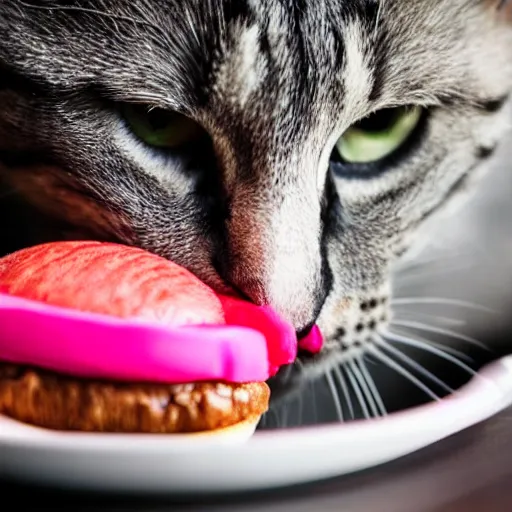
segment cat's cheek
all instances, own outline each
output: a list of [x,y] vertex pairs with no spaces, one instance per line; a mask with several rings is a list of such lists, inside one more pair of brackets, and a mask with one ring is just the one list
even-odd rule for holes
[[[334,293],[329,296],[325,304],[318,321],[318,325],[325,340],[325,346],[331,348],[336,347],[341,350],[363,345],[372,342],[379,331],[386,327],[391,317],[390,305],[391,284],[387,282],[381,286],[358,292],[354,292],[346,296]],[[342,289],[341,285],[335,289]]]

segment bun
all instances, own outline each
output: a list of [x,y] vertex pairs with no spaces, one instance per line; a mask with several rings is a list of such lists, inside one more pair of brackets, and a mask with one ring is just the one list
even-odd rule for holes
[[261,416],[268,408],[270,389],[265,382],[238,384],[211,382],[201,382],[186,384],[161,384],[100,381],[74,378],[45,370],[29,368],[0,362],[0,413],[27,424],[54,430],[113,433],[141,433],[187,435],[233,435],[237,433],[253,432]]
[[253,436],[258,425],[262,415],[249,418],[230,426],[214,430],[191,433],[177,434],[173,434],[173,439],[190,438],[194,440],[199,439],[214,438],[220,440],[224,440],[231,441],[238,440],[242,442],[247,440]]

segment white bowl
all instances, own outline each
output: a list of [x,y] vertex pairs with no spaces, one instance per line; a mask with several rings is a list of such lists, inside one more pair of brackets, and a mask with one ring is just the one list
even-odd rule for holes
[[213,438],[203,437],[195,439],[180,436],[65,433],[48,431],[0,417],[0,475],[37,483],[86,490],[125,492],[163,492],[168,493],[229,492],[265,489],[314,481],[364,469],[395,459],[420,449],[488,418],[512,404],[512,357],[507,357],[488,366],[459,391],[442,401],[421,406],[382,418],[348,423],[287,430],[263,431],[236,437]]

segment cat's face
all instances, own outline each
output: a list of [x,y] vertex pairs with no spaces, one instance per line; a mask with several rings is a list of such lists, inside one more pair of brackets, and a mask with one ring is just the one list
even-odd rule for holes
[[186,266],[211,285],[222,289],[227,282],[257,302],[270,304],[302,331],[317,320],[325,336],[324,357],[328,357],[370,337],[387,319],[390,267],[407,246],[417,226],[468,184],[505,132],[507,99],[512,89],[512,32],[507,4],[498,12],[498,2],[470,0],[324,0],[319,1],[251,0],[147,0],[33,1],[3,0],[0,5],[0,177],[41,211],[67,223],[61,237],[79,233],[139,245]]

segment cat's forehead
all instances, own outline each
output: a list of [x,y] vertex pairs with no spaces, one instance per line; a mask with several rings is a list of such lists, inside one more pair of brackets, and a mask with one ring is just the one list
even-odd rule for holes
[[[71,87],[93,81],[129,99],[146,98],[194,108],[208,97],[221,98],[244,110],[251,99],[268,113],[269,102],[284,108],[288,104],[308,115],[311,105],[322,104],[324,112],[335,107],[355,114],[368,102],[425,101],[445,91],[454,92],[461,76],[471,74],[467,50],[471,45],[474,56],[480,51],[475,42],[482,28],[488,27],[488,1],[448,0],[295,0],[92,0],[85,9],[79,1],[36,2],[30,7],[15,0],[4,0],[0,5],[0,33],[4,35],[5,60],[19,63],[30,74],[40,73],[44,79]],[[488,59],[487,69],[491,71],[493,63]]]
[[[364,101],[372,87],[373,78],[368,47],[368,35],[375,24],[377,13],[375,2],[362,2],[358,9],[349,10],[343,2],[332,3],[336,8],[331,8],[328,2],[309,3],[247,0],[243,15],[231,19],[225,24],[214,55],[209,81],[212,102],[221,106],[220,111],[225,112],[226,107],[242,115],[252,116],[273,113],[276,119],[307,118],[318,113],[320,107],[328,117],[329,110],[340,110],[343,102],[346,109]],[[279,116],[284,112],[292,115]]]
[[[227,103],[242,115],[260,108],[262,114],[273,112],[276,119],[302,119],[304,128],[311,130],[312,117],[320,117],[326,126],[332,127],[336,119],[343,113],[347,120],[356,118],[366,113],[372,92],[379,87],[375,49],[380,41],[382,3],[375,0],[344,1],[340,0],[321,0],[317,2],[286,2],[278,0],[247,0],[243,15],[231,19],[226,24],[214,60],[210,83],[215,100]],[[292,114],[287,116],[280,116],[278,111]]]

